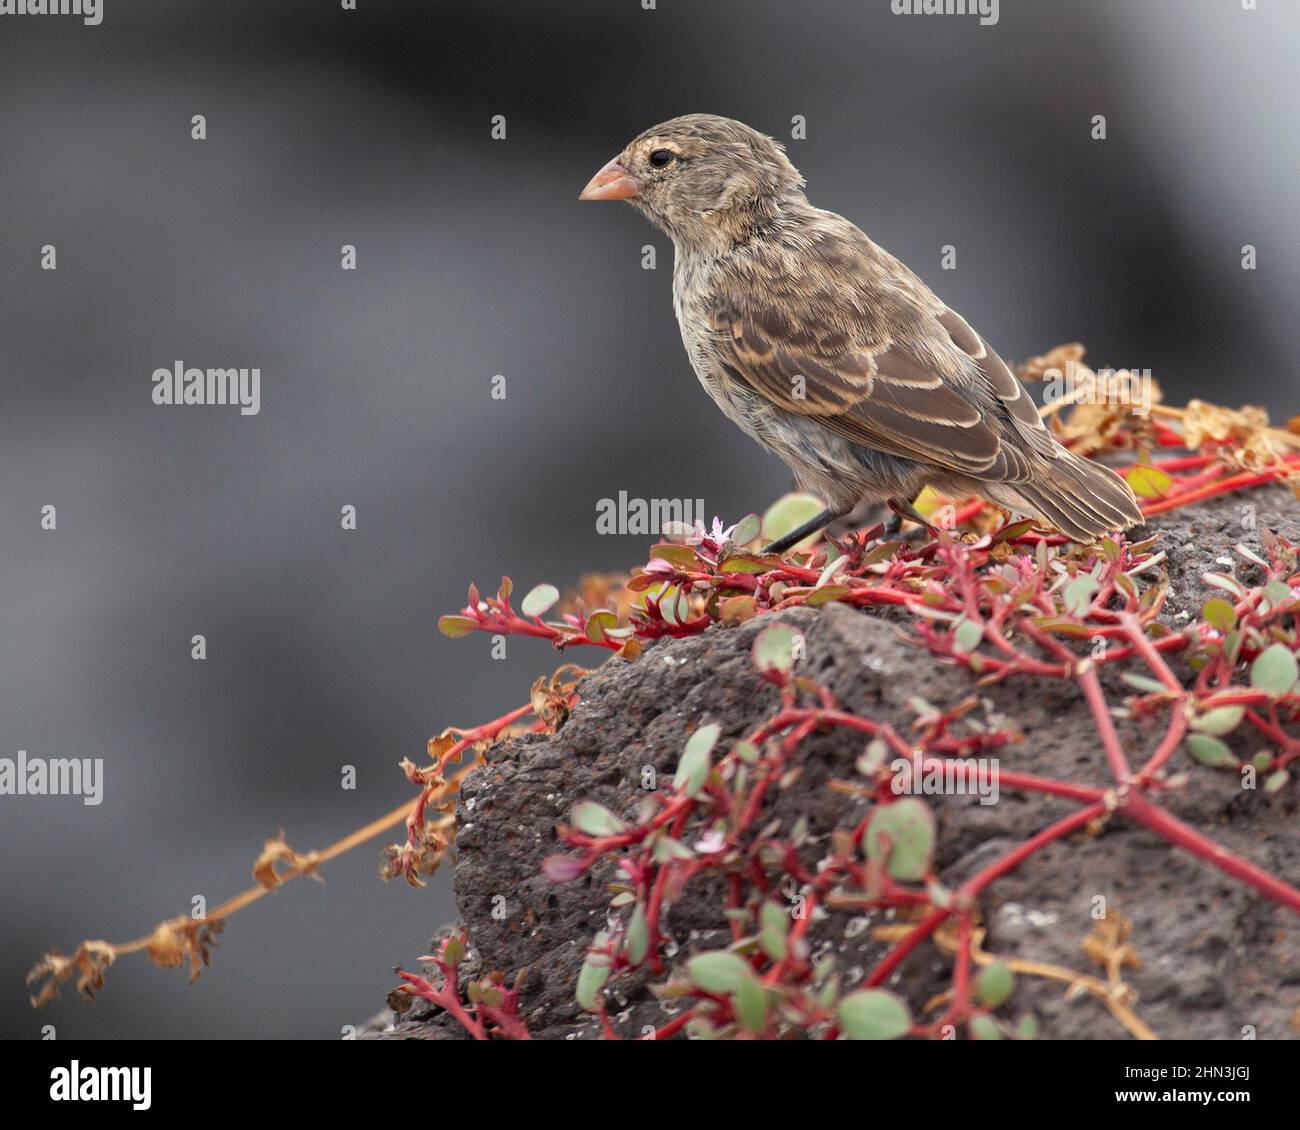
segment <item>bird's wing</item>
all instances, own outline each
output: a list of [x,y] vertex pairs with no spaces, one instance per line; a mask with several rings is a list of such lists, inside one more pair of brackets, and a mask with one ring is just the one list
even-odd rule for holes
[[1028,393],[1004,362],[959,315],[945,307],[912,273],[853,229],[861,241],[839,240],[780,257],[779,268],[757,274],[770,285],[728,285],[710,311],[712,353],[729,374],[785,411],[812,417],[852,441],[875,450],[944,467],[980,479],[1016,482],[1033,477],[1035,456],[1054,460],[1060,451]]

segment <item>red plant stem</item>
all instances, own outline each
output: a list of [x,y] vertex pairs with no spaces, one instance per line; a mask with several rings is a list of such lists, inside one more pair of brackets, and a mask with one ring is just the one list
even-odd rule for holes
[[[769,770],[755,785],[746,803],[737,827],[732,832],[733,838],[747,829],[756,817],[769,784],[781,774],[784,764],[784,758],[777,758]],[[816,727],[815,718],[810,718],[795,729],[784,744],[796,745]]]
[[[1180,632],[1163,637],[1155,642],[1149,641],[1152,648],[1158,652],[1165,651],[1178,651],[1190,645],[1187,637]],[[1132,657],[1136,653],[1136,649],[1130,645],[1119,649],[1108,650],[1093,660],[1098,664],[1108,664]],[[1114,630],[1107,628],[1099,628],[1096,634],[1107,636],[1114,634]]]
[[1151,803],[1140,793],[1135,791],[1128,795],[1120,811],[1159,834],[1171,843],[1212,864],[1227,874],[1239,879],[1293,910],[1300,913],[1300,891],[1273,875],[1199,833],[1163,809]]
[[1186,734],[1188,726],[1187,719],[1181,711],[1175,708],[1167,731],[1158,748],[1140,770],[1136,779],[1139,784],[1145,785],[1169,760],[1180,746]]
[[1283,476],[1284,472],[1280,467],[1277,471],[1266,473],[1243,473],[1217,482],[1198,489],[1156,501],[1142,506],[1142,513],[1148,517],[1220,495],[1276,481]]
[[532,1037],[527,1025],[515,1014],[499,1008],[495,1008],[484,1006],[484,1012],[498,1027],[503,1035],[511,1039],[525,1041],[531,1041]]
[[1123,615],[1121,619],[1121,626],[1124,633],[1131,641],[1136,652],[1141,655],[1156,678],[1171,691],[1182,694],[1184,689],[1182,684],[1176,677],[1146,635],[1137,619],[1130,615]]
[[[1041,675],[1056,678],[1065,677],[1065,668],[1061,665],[1052,665],[1022,654],[1007,640],[999,625],[990,622],[985,627],[986,635],[994,645],[1005,654],[1015,657],[1014,669],[1020,673]],[[1040,641],[1046,637],[1040,637]]]
[[954,895],[954,902],[966,902],[981,892],[993,882],[1013,870],[1044,846],[1071,833],[1104,814],[1106,810],[1105,802],[1098,802],[1082,808],[1047,827],[987,867],[958,888]]
[[1271,769],[1284,768],[1300,756],[1300,739],[1293,738],[1284,731],[1273,721],[1264,719],[1255,710],[1247,710],[1245,717],[1256,728],[1268,736],[1282,747],[1282,756],[1275,759]]
[[1161,446],[1168,447],[1186,449],[1187,445],[1185,438],[1177,431],[1162,421],[1154,421],[1154,430],[1157,440]]
[[863,981],[863,985],[867,987],[878,986],[886,980],[912,951],[931,935],[934,931],[951,913],[951,908],[937,908],[924,918],[902,941],[898,943]]
[[1142,657],[1159,682],[1178,695],[1166,734],[1160,745],[1139,772],[1137,780],[1145,784],[1164,766],[1177,750],[1186,733],[1188,725],[1186,716],[1179,706],[1185,697],[1185,692],[1181,683],[1147,637],[1141,626],[1133,616],[1127,615],[1122,618],[1122,628],[1132,643],[1133,650]]
[[494,738],[510,725],[534,711],[530,702],[488,723],[464,732],[461,738],[442,755],[439,761],[439,773],[452,760],[471,746],[483,740]]
[[954,517],[954,524],[961,525],[977,516],[988,505],[982,498],[977,498],[968,502],[958,509]]
[[400,970],[398,975],[411,985],[415,994],[448,1012],[464,1027],[475,1040],[484,1041],[488,1038],[480,1022],[466,1011],[460,1003],[457,971],[455,967],[446,967],[439,965],[444,981],[442,989],[437,989],[423,977]]
[[[658,869],[655,879],[647,912],[647,928],[651,944],[650,948],[652,969],[657,973],[661,972],[663,967],[659,952],[659,922],[665,889],[670,871],[670,867],[661,865]],[[677,838],[690,814],[690,798],[682,798],[685,802],[671,832],[673,838]]]
[[[1104,791],[1096,787],[1086,786],[1025,773],[1003,771],[999,765],[996,779],[1000,785],[1053,795],[1079,802],[1095,802],[1102,798]],[[950,763],[934,758],[921,758],[922,771],[945,771]],[[971,765],[971,776],[977,772],[977,768]]]
[[1088,703],[1112,773],[1117,783],[1123,784],[1131,780],[1132,772],[1124,753],[1102,691],[1096,671],[1090,662],[1085,661],[1077,675],[1077,680]]
[[[1268,705],[1276,701],[1279,705],[1292,698],[1300,705],[1300,697],[1294,694],[1275,697],[1270,692],[1259,690],[1247,690],[1243,688],[1210,692],[1202,705],[1216,707],[1234,705],[1253,706]],[[1266,731],[1277,740],[1284,744],[1292,740],[1281,730]]]
[[958,947],[952,983],[952,998],[946,1015],[954,1021],[960,1021],[969,1010],[969,993],[972,937],[973,925],[971,912],[967,909],[962,912],[959,917]]
[[691,1008],[684,1011],[667,1024],[656,1028],[653,1036],[648,1038],[656,1041],[668,1039],[677,1034],[693,1017],[695,1009]]

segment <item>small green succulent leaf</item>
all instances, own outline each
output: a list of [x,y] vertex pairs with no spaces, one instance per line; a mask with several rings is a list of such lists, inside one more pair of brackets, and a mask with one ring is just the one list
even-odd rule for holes
[[906,1003],[894,993],[885,990],[873,989],[853,993],[841,999],[837,1009],[837,1017],[840,1029],[846,1038],[852,1040],[892,1040],[906,1035],[912,1026],[912,1020]]
[[520,607],[521,613],[527,617],[539,617],[549,610],[559,599],[559,593],[555,586],[548,584],[540,584],[533,588],[524,598]]
[[900,881],[918,882],[925,879],[930,870],[935,841],[935,823],[933,813],[927,805],[917,798],[907,797],[876,809],[867,830],[865,846],[868,859],[882,861],[889,876]]

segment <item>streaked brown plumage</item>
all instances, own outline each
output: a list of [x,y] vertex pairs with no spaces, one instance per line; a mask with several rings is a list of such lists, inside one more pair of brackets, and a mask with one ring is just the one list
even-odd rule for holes
[[687,115],[645,131],[591,180],[582,199],[628,199],[674,241],[673,297],[683,340],[700,381],[725,414],[790,467],[800,487],[827,500],[828,510],[800,538],[866,499],[909,501],[927,484],[949,495],[979,494],[1015,512],[1030,515],[1080,541],[1142,522],[1133,492],[1114,472],[1066,451],[1046,428],[1028,392],[984,340],[907,268],[843,217],[811,206],[802,190],[804,181],[776,142],[739,122],[709,115]]

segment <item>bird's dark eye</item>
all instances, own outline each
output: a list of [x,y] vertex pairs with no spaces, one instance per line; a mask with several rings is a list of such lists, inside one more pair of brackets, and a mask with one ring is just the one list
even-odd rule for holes
[[675,154],[671,150],[665,149],[657,149],[650,154],[649,161],[652,166],[657,168],[661,168],[666,166],[675,158]]

